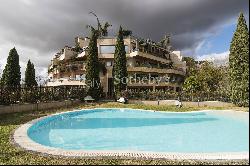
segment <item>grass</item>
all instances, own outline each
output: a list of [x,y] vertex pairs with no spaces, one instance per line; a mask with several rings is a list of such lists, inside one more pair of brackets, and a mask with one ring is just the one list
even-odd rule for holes
[[[209,110],[231,110],[248,112],[250,108],[246,107],[228,106],[224,107],[220,106],[222,107],[216,106],[218,107],[205,106],[201,107],[195,106],[187,106],[180,108],[175,107],[177,106],[159,105],[152,105],[134,104],[122,104],[114,102],[109,102],[107,103],[101,103],[92,105],[88,105],[87,108],[94,108],[98,107],[111,108],[131,108],[136,109],[153,110],[158,111],[177,112],[188,112],[192,111]],[[86,108],[86,105],[82,105],[84,106],[79,106],[79,108]]]
[[[100,107],[108,107],[112,108],[116,107],[144,109],[150,110],[163,111],[176,111],[180,112],[189,111],[197,111],[205,108],[189,107],[177,108],[170,106],[149,106],[132,104],[126,105],[114,103],[100,103],[96,104],[83,105],[73,108],[62,109],[42,111],[25,112],[21,113],[15,113],[0,115],[0,165],[20,165],[24,164],[35,165],[45,165],[53,165],[57,164],[64,165],[116,165],[132,165],[130,164],[139,165],[214,165],[212,164],[223,165],[247,164],[250,162],[247,160],[238,160],[234,161],[230,160],[218,160],[214,161],[208,160],[201,161],[195,160],[156,160],[124,159],[93,159],[73,158],[46,156],[29,152],[15,146],[11,143],[10,138],[15,129],[20,125],[37,118],[59,112],[69,111],[74,109]],[[210,107],[206,109],[211,109]]]

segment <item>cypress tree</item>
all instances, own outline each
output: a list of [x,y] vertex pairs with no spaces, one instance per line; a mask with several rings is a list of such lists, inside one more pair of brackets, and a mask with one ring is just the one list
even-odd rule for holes
[[34,64],[29,60],[27,64],[26,70],[25,73],[25,86],[28,87],[32,87],[37,86],[37,83],[35,77],[35,71]]
[[98,54],[97,39],[100,37],[109,35],[108,34],[108,28],[112,25],[107,22],[102,26],[97,16],[94,12],[90,12],[90,14],[94,15],[97,19],[97,29],[90,25],[87,25],[87,28],[91,28],[90,42],[89,42],[87,59],[86,62],[86,80],[85,82],[87,86],[87,94],[93,97],[94,99],[99,100],[102,94],[102,88],[99,75],[101,68],[102,64],[99,61]]
[[115,48],[114,60],[113,73],[114,81],[115,97],[117,98],[121,96],[123,91],[124,91],[128,88],[127,87],[126,79],[128,75],[127,72],[127,64],[126,53],[125,48],[123,35],[123,31],[122,27],[120,27],[117,38],[117,40]]
[[6,87],[17,88],[19,88],[20,87],[21,75],[19,61],[19,56],[15,48],[14,48],[10,50],[9,55],[7,59],[7,63],[3,72],[2,78],[1,80],[1,84]]
[[100,98],[101,92],[101,87],[99,73],[99,64],[98,53],[97,40],[99,35],[99,31],[95,30],[92,26],[91,29],[91,34],[90,41],[89,45],[87,58],[86,65],[86,80],[87,90],[87,94],[91,96],[95,99],[97,100]]
[[232,40],[230,48],[229,65],[229,70],[230,88],[231,92],[230,96],[233,103],[240,106],[248,106],[249,104],[249,33],[248,29],[243,13],[240,13],[240,15],[238,19],[238,24]]
[[4,75],[5,71],[4,69],[3,72],[2,76],[0,80],[0,85],[1,87],[4,86],[5,74]]

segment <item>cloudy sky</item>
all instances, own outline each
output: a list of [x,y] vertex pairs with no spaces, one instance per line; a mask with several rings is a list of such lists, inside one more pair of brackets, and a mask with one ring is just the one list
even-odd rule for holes
[[169,33],[172,35],[172,40],[174,48],[182,51],[184,56],[191,56],[197,59],[214,59],[225,60],[227,56],[231,39],[236,26],[237,19],[239,12],[243,12],[247,20],[249,19],[249,0],[132,0],[34,0],[0,0],[0,69],[4,69],[9,50],[15,46],[20,56],[20,63],[23,74],[28,59],[34,62],[39,75],[46,76],[47,67],[54,54],[66,45],[73,45],[75,36],[84,36],[88,35],[87,24],[96,25],[96,19],[87,13],[94,11],[102,21],[109,21],[113,26],[110,33],[116,32],[118,26],[121,25],[126,28],[132,30],[134,35],[159,41],[164,34]]

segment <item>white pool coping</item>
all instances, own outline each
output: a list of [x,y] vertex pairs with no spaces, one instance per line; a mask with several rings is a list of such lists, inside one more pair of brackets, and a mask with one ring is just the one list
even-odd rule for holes
[[[84,110],[94,110],[91,108],[89,109],[84,109],[65,112],[55,114],[36,119],[29,122],[20,126],[20,127],[16,129],[13,135],[12,139],[15,144],[28,151],[49,155],[69,157],[74,157],[97,158],[103,157],[114,158],[130,158],[134,159],[138,158],[147,159],[160,159],[181,160],[185,159],[202,160],[240,160],[245,159],[249,160],[249,151],[243,152],[237,152],[203,153],[187,153],[165,152],[156,152],[134,151],[127,151],[105,150],[68,150],[50,147],[45,146],[35,142],[28,136],[27,132],[30,127],[37,122],[44,119],[55,115],[73,112],[76,112]],[[242,112],[230,110],[219,110],[215,112],[229,112],[239,114],[250,114],[247,112]],[[180,112],[179,113],[209,112],[215,110],[202,110],[204,111]],[[116,109],[114,108],[95,108],[98,109]],[[136,109],[141,111],[155,111],[153,110],[146,110]],[[130,109],[132,108],[118,108],[121,109]],[[156,111],[159,112],[165,112],[163,111]],[[166,113],[171,113],[170,111]],[[176,111],[172,113],[177,113]]]

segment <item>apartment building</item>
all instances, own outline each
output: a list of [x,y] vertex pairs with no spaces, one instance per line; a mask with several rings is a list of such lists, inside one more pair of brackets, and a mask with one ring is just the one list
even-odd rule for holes
[[[128,78],[127,83],[129,89],[153,89],[151,90],[159,89],[180,91],[183,83],[186,72],[186,63],[182,59],[181,52],[172,50],[170,44],[164,44],[164,42],[160,44],[149,40],[140,39],[132,36],[124,37],[124,41],[127,59],[127,64]],[[47,86],[56,86],[85,85],[86,62],[86,58],[88,54],[87,50],[89,42],[89,38],[83,38],[77,37],[75,40],[78,46],[72,47],[67,46],[64,48],[54,56],[48,69],[49,81],[47,82]],[[116,41],[116,37],[102,37],[97,40],[98,53],[100,64],[100,77],[104,92],[108,95],[112,95],[114,78],[112,76],[112,70],[113,66]]]

